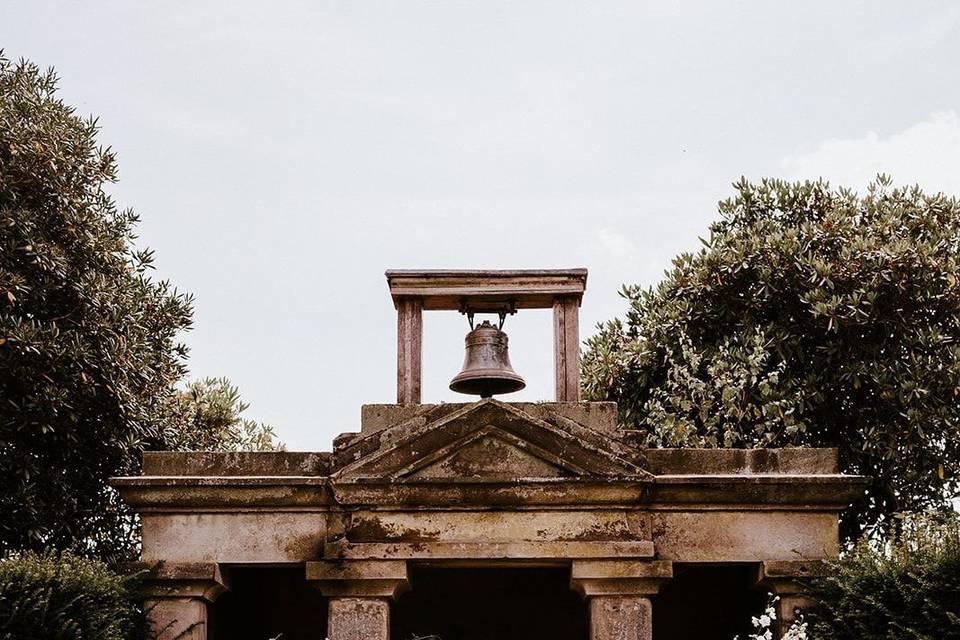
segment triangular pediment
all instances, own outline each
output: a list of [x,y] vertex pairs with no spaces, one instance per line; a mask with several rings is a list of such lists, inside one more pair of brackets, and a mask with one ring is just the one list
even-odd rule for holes
[[411,469],[407,477],[421,479],[458,478],[477,478],[502,479],[529,477],[568,477],[577,474],[573,470],[565,468],[561,460],[548,460],[553,456],[531,450],[529,444],[493,427],[488,427],[478,431],[471,437],[443,449],[433,456],[427,456]]
[[356,458],[337,472],[337,478],[391,481],[502,481],[511,479],[629,477],[646,477],[638,456],[614,439],[569,422],[556,424],[539,419],[509,404],[488,399],[469,405],[420,426],[399,425],[360,439],[350,446],[356,451]]

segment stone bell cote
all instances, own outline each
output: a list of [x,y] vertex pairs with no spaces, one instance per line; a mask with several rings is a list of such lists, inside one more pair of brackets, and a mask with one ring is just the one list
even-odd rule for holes
[[[226,640],[282,637],[286,640],[406,640],[413,637],[453,640],[550,638],[554,640],[727,640],[738,633],[768,589],[778,594],[778,623],[785,629],[805,602],[802,582],[838,556],[838,513],[859,496],[868,479],[839,473],[836,449],[646,449],[643,431],[620,424],[615,402],[580,402],[578,317],[587,270],[386,271],[398,318],[397,404],[364,404],[358,430],[337,435],[329,452],[146,452],[141,476],[114,478],[111,485],[141,518],[145,605],[158,640]],[[536,308],[553,308],[556,402],[504,402],[492,396],[523,382],[510,365],[501,328],[484,322],[468,333],[466,365],[451,384],[469,381],[464,390],[479,396],[460,403],[421,403],[422,312],[440,310],[505,316]]]
[[579,359],[579,309],[586,286],[587,268],[542,270],[387,270],[386,277],[397,313],[397,403],[403,405],[421,403],[422,357],[422,312],[427,311],[459,311],[471,317],[471,329],[473,314],[498,314],[502,323],[505,316],[526,309],[553,309],[553,323],[555,398],[556,402],[578,402],[580,398]]

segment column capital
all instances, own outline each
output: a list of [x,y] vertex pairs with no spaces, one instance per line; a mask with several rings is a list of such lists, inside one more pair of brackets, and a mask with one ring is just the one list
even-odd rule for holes
[[760,562],[757,567],[756,584],[767,588],[777,595],[791,595],[801,593],[805,590],[803,582],[809,579],[825,575],[830,568],[824,560],[771,560]]
[[128,564],[127,569],[144,573],[142,592],[145,597],[151,599],[178,598],[198,598],[210,603],[230,588],[224,572],[218,563],[193,563],[164,562],[152,563],[138,562]]
[[307,580],[315,583],[323,595],[331,597],[360,598],[367,597],[393,599],[409,588],[409,580],[406,562],[401,560],[336,560],[332,561],[308,561],[305,568]]
[[672,562],[664,560],[575,560],[572,565],[571,574],[571,588],[585,597],[615,595],[622,596],[635,595],[649,596],[657,593],[662,584],[673,577]]

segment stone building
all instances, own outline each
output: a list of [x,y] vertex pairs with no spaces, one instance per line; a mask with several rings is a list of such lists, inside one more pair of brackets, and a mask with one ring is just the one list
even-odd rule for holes
[[[802,602],[799,582],[838,554],[838,513],[861,493],[864,478],[840,475],[834,450],[644,450],[618,424],[615,404],[579,402],[578,310],[586,281],[586,270],[536,271],[387,272],[398,315],[398,404],[363,406],[360,432],[339,435],[329,453],[147,453],[141,476],[113,480],[123,499],[141,514],[143,523],[142,562],[150,570],[147,598],[150,615],[159,638],[257,639],[406,640],[434,635],[445,640],[570,640],[729,639],[769,590],[779,594],[782,618],[788,622]],[[436,310],[505,313],[543,307],[554,309],[556,402],[511,403],[489,398],[462,404],[420,404],[421,312]]]

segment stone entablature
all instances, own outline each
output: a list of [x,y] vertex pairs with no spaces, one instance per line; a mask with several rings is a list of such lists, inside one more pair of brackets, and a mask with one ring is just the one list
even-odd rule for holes
[[557,565],[571,567],[571,586],[590,600],[592,638],[650,638],[650,597],[672,574],[672,563],[756,563],[758,575],[792,603],[790,572],[838,555],[838,513],[860,494],[864,479],[839,474],[834,450],[644,450],[616,425],[616,407],[610,403],[506,403],[489,399],[467,404],[417,405],[369,405],[363,408],[361,432],[338,436],[332,453],[147,453],[142,476],[114,480],[123,498],[143,516],[143,562],[190,566],[216,565],[228,575],[230,565],[303,565],[307,576],[330,599],[330,639],[386,638],[390,598],[408,587],[406,567],[420,563],[481,566]]

